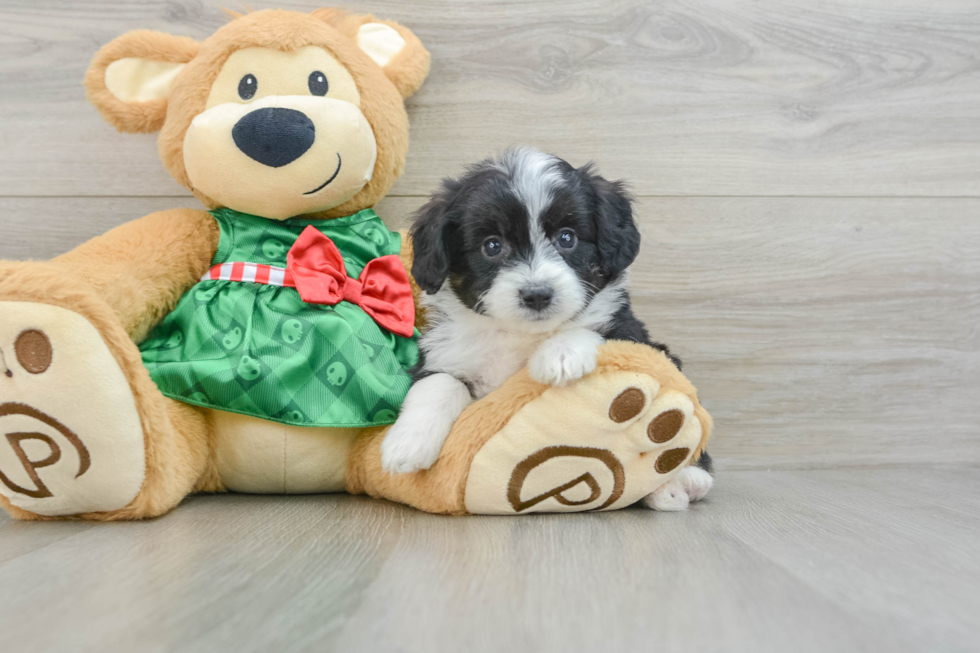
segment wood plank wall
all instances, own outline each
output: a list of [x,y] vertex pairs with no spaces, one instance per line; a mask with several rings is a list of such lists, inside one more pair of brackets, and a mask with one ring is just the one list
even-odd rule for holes
[[[431,77],[409,104],[413,140],[406,173],[378,209],[393,227],[403,226],[442,176],[458,173],[463,165],[512,144],[533,144],[579,164],[594,158],[604,174],[630,182],[645,243],[634,269],[634,304],[655,335],[676,349],[718,423],[713,451],[724,468],[794,468],[912,464],[980,464],[980,7],[972,0],[744,0],[561,2],[351,0],[346,7],[399,21],[416,31],[434,55]],[[0,258],[48,258],[127,220],[164,208],[198,205],[159,165],[153,136],[118,135],[85,100],[80,80],[95,49],[126,30],[148,27],[203,39],[226,20],[217,0],[2,0],[0,13]],[[281,1],[250,6],[310,10],[319,3]]]

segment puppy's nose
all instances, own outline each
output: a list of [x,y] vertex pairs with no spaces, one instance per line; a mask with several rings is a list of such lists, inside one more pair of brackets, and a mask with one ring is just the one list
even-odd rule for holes
[[520,297],[523,304],[527,307],[537,311],[543,310],[549,306],[553,297],[553,290],[548,287],[533,287],[535,288],[523,289],[520,292]]
[[264,165],[275,168],[284,166],[299,158],[311,147],[315,139],[315,130],[313,122],[302,112],[286,108],[270,108],[257,109],[243,116],[232,129],[233,140],[241,151],[254,160]]

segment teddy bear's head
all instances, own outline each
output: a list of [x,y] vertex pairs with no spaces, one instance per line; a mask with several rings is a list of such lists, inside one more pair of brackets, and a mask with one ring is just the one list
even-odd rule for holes
[[170,174],[210,208],[224,207],[277,220],[302,215],[337,217],[369,207],[383,197],[403,170],[408,144],[408,122],[403,100],[416,91],[428,73],[429,53],[409,30],[393,22],[352,15],[333,9],[321,9],[308,14],[270,9],[236,17],[203,42],[154,31],[132,31],[107,44],[96,55],[84,80],[90,98],[108,122],[125,132],[159,132],[159,152]]

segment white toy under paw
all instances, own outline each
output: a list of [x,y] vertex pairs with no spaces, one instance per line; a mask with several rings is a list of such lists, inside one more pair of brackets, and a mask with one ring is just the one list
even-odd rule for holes
[[704,498],[713,486],[713,478],[707,471],[695,466],[690,466],[683,469],[678,473],[673,482],[677,483],[687,494],[691,502],[698,501]]
[[642,499],[642,503],[649,508],[660,511],[682,511],[687,509],[690,501],[688,494],[675,479],[663,485],[653,492]]
[[582,329],[559,334],[545,341],[532,356],[528,364],[528,370],[531,377],[540,383],[561,387],[571,381],[581,378],[595,369],[597,362],[598,348],[606,341],[597,333]]

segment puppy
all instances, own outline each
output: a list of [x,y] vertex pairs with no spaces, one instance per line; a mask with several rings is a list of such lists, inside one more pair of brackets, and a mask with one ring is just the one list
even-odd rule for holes
[[[680,368],[681,363],[663,344],[653,341],[630,307],[627,268],[639,253],[640,237],[624,185],[599,177],[590,165],[577,169],[559,158],[526,148],[518,148],[471,166],[461,178],[444,180],[442,187],[418,213],[412,231],[414,254],[412,273],[423,292],[422,302],[430,325],[419,341],[420,359],[399,417],[381,445],[383,468],[395,474],[427,469],[435,462],[455,420],[469,403],[490,393],[526,365],[533,380],[560,387],[594,370],[598,348],[607,338],[644,343],[664,352]],[[685,509],[689,499],[701,498],[710,486],[711,475],[697,468],[692,479],[678,479],[645,500],[651,508]]]

